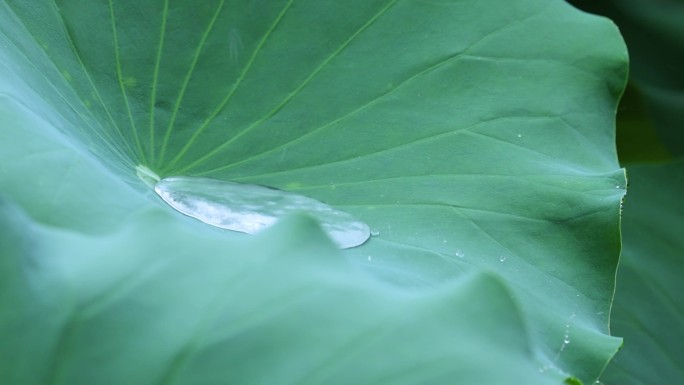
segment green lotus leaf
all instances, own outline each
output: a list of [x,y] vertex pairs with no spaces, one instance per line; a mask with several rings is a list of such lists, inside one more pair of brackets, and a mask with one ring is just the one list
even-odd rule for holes
[[[626,182],[615,155],[613,118],[626,78],[626,49],[611,22],[576,11],[562,1],[520,0],[504,3],[489,1],[205,1],[0,1],[0,90],[3,94],[0,176],[11,186],[0,190],[11,212],[5,243],[28,231],[25,243],[45,246],[18,247],[6,268],[8,301],[25,304],[2,324],[3,334],[16,334],[2,355],[25,348],[7,378],[70,383],[216,383],[231,378],[237,383],[448,383],[575,383],[596,381],[621,342],[608,334],[608,319],[620,246],[619,209]],[[179,214],[159,200],[135,174],[142,166],[161,177],[199,177],[269,186],[312,198],[348,213],[370,226],[372,238],[359,247],[337,252],[315,225],[290,220],[255,238],[211,228]],[[31,291],[30,284],[44,281],[49,300]],[[25,339],[51,322],[53,334]],[[121,376],[137,364],[142,369],[125,382]],[[34,263],[44,275],[21,269]],[[49,309],[63,309],[51,319]]]

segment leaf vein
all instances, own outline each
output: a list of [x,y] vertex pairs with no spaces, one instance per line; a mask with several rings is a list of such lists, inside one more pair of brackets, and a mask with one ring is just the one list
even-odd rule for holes
[[309,74],[296,89],[291,92],[275,107],[263,116],[228,140],[182,169],[180,172],[184,172],[195,167],[199,164],[214,156],[235,142],[273,116],[294,98],[298,95],[300,91],[314,79],[318,74],[324,68],[346,48],[363,32],[371,26],[395,4],[399,0],[392,0],[368,21],[358,29],[334,51]]
[[196,67],[207,40],[212,31],[221,12],[225,4],[225,0],[221,0],[204,32],[196,49],[190,66],[185,76],[174,106],[166,131],[164,135],[159,160],[159,164],[163,163],[167,150],[169,141],[174,128],[178,113],[186,91]]

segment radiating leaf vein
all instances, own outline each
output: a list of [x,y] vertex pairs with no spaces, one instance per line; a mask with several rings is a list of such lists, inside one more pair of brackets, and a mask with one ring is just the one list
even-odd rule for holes
[[180,172],[184,172],[214,156],[229,146],[273,116],[295,97],[305,86],[309,84],[312,79],[336,57],[348,47],[350,43],[371,26],[395,4],[399,0],[392,0],[368,21],[358,29],[322,62],[303,80],[298,87],[291,92],[275,107],[263,116],[228,140],[182,169]]
[[191,64],[185,76],[180,90],[173,108],[172,114],[163,138],[162,146],[158,162],[161,165],[164,161],[170,139],[173,131],[176,119],[187,88],[189,84],[206,42],[211,33],[222,10],[225,2],[225,0],[221,0],[203,34],[194,53]]
[[113,0],[109,0],[109,12],[112,31],[113,46],[115,59],[117,77],[125,108],[126,109],[136,149],[140,158],[145,162],[147,162],[145,153],[142,147],[133,116],[124,83],[123,77],[123,73],[120,54],[121,55],[116,24],[116,21]]

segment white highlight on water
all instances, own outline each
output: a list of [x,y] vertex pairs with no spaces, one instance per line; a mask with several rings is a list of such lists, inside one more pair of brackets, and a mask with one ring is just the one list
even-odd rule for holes
[[154,188],[156,193],[167,203],[180,212],[210,225],[230,230],[252,234],[272,225],[283,216],[295,213],[304,213],[313,217],[319,222],[322,228],[339,248],[351,248],[362,244],[371,236],[370,227],[349,214],[314,199],[294,193],[258,185],[244,184],[200,177],[168,177],[157,182]]

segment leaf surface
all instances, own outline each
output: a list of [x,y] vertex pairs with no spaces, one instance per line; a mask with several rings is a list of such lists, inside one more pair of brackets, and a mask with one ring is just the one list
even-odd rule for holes
[[95,237],[65,232],[33,223],[15,208],[3,203],[1,245],[4,251],[0,305],[14,311],[1,313],[0,328],[2,339],[0,374],[4,382],[27,384],[122,384],[212,384],[229,382],[244,384],[329,384],[372,383],[394,384],[493,383],[524,382],[534,384],[553,384],[552,380],[537,371],[520,311],[499,278],[485,274],[464,277],[439,291],[410,294],[394,291],[370,278],[358,275],[309,219],[293,218],[248,242],[232,240],[218,233],[207,233],[200,227],[189,228],[160,210],[136,217],[123,231]]
[[[626,77],[626,52],[616,29],[606,21],[579,13],[560,1],[512,1],[502,5],[492,1],[275,1],[267,6],[257,1],[164,2],[74,1],[0,1],[2,64],[6,70],[5,93],[26,107],[30,126],[66,141],[67,157],[86,149],[98,158],[84,155],[90,171],[69,184],[68,208],[86,199],[82,213],[72,211],[50,221],[50,205],[34,207],[50,189],[35,189],[31,183],[2,192],[43,226],[53,224],[79,232],[89,225],[84,213],[94,213],[93,226],[112,230],[96,237],[121,237],[119,247],[105,253],[98,238],[64,247],[106,261],[158,253],[157,242],[182,263],[192,255],[204,255],[210,264],[241,264],[243,254],[270,255],[259,242],[249,243],[229,261],[216,260],[224,236],[239,244],[245,237],[205,228],[211,244],[194,253],[183,251],[174,226],[200,226],[174,212],[148,218],[141,212],[164,210],[134,177],[136,165],[147,166],[161,176],[197,176],[267,185],[305,195],[342,209],[369,224],[375,236],[364,245],[338,254],[373,283],[404,293],[443,292],[453,287],[478,303],[509,301],[488,292],[503,281],[516,302],[527,333],[521,346],[545,380],[575,377],[588,383],[596,379],[621,342],[608,334],[607,323],[619,247],[618,215],[626,181],[614,154],[613,115]],[[458,314],[458,306],[440,310],[485,334],[510,327],[506,317],[478,315]],[[181,269],[149,278],[153,294],[181,277]],[[302,314],[334,316],[324,304],[335,303],[336,293],[327,300],[302,305]],[[7,180],[18,181],[26,172],[12,154],[3,170]],[[425,339],[407,346],[406,362],[425,352],[421,345],[438,334],[423,329]],[[465,277],[483,275],[495,274],[500,282],[460,286]],[[7,148],[32,153],[30,138],[16,137]],[[70,165],[40,168],[35,162],[30,171],[56,176]],[[67,334],[78,364],[90,356]],[[266,272],[262,290],[276,295],[280,289]],[[485,361],[499,347],[478,349],[471,359]],[[131,323],[102,320],[98,327],[130,329]],[[389,337],[373,348],[391,351],[398,342]],[[167,309],[172,306],[171,296],[150,297]],[[120,193],[102,193],[98,183],[112,184]],[[269,322],[275,333],[293,317]],[[132,293],[121,309],[133,309],[138,301]],[[126,344],[125,332],[104,341]],[[101,286],[78,295],[105,295]],[[160,313],[152,325],[165,324],[170,316]],[[315,349],[334,349],[334,342],[326,340]],[[417,318],[431,321],[436,308]],[[187,324],[167,327],[185,334]],[[199,292],[216,290],[209,284],[195,288]],[[380,364],[358,374],[374,375]],[[299,287],[298,274],[285,286]],[[293,348],[284,342],[274,354]],[[133,268],[122,261],[121,274]],[[303,332],[305,324],[285,330]],[[330,383],[313,376],[310,383]],[[521,328],[504,331],[519,335]],[[23,195],[32,188],[36,197]]]

